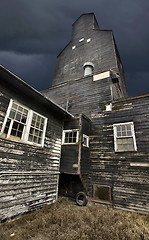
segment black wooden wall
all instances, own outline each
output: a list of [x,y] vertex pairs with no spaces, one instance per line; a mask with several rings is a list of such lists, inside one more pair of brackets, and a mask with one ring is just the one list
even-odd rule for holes
[[121,65],[122,71],[119,69],[118,62],[120,59],[116,45],[114,39],[113,34],[111,30],[100,30],[96,20],[94,14],[84,14],[72,25],[72,37],[70,42],[59,55],[57,58],[53,83],[53,87],[62,83],[76,79],[81,79],[84,75],[84,71],[83,66],[85,62],[91,62],[94,64],[94,68],[93,73],[97,73],[102,72],[109,70],[113,70],[114,72],[119,74],[119,80],[123,96],[127,96],[126,90],[123,69]]
[[31,210],[53,202],[57,199],[58,189],[59,167],[60,161],[61,141],[62,131],[62,121],[61,117],[55,114],[46,107],[38,105],[38,101],[30,101],[30,98],[23,98],[23,96],[19,96],[19,90],[18,95],[8,92],[0,91],[0,130],[1,130],[10,99],[11,98],[16,100],[40,114],[41,114],[48,118],[48,121],[45,139],[45,143],[43,148],[27,144],[0,138],[0,221]]
[[68,111],[74,115],[77,116],[82,113],[89,117],[90,117],[92,113],[99,113],[103,107],[103,103],[105,106],[108,102],[112,100],[111,91],[111,80],[107,78],[97,81],[93,81],[93,77],[91,76],[87,76],[89,77],[82,78],[78,80],[68,82],[65,84],[51,88],[42,92],[45,96],[50,98],[65,109],[66,109],[68,101],[69,103]]
[[[90,138],[90,149],[91,171],[91,183],[92,187],[91,196],[93,196],[93,185],[96,184],[103,185],[111,187],[112,201],[113,206],[138,211],[144,213],[149,213],[149,149],[148,145],[149,137],[149,112],[148,114],[149,106],[149,95],[143,95],[145,96],[132,97],[122,100],[118,100],[112,103],[112,111],[107,112],[103,111],[100,115],[96,114],[91,117],[92,121],[92,132]],[[124,123],[127,122],[134,122],[135,133],[136,137],[137,148],[137,152],[119,152],[115,153],[114,148],[114,143],[113,124],[118,123]]]
[[[76,116],[82,113],[91,119],[90,146],[90,172],[89,176],[82,176],[90,193],[90,197],[94,199],[93,190],[95,184],[111,188],[111,198],[113,206],[123,208],[134,210],[145,213],[149,213],[149,149],[148,147],[149,139],[148,104],[149,96],[145,95],[131,98],[127,97],[126,87],[123,69],[119,54],[115,42],[113,35],[111,31],[103,31],[99,29],[93,14],[84,14],[73,24],[72,35],[72,40],[60,54],[57,59],[55,75],[52,88],[43,91],[43,95],[51,98],[70,112]],[[137,148],[137,152],[123,152],[115,153],[114,148],[114,143],[113,124],[118,123],[123,123],[125,122],[134,122],[136,134]],[[94,64],[93,75],[83,77],[83,64],[89,61]],[[110,70],[112,76],[93,82],[94,74]],[[106,111],[106,105],[112,103],[112,111]],[[91,41],[87,42],[88,38]],[[125,99],[119,99],[125,97]]]
[[79,131],[79,139],[78,143],[72,144],[64,144],[62,145],[61,156],[60,171],[61,173],[74,174],[85,174],[89,173],[90,167],[90,162],[89,149],[88,147],[84,147],[83,144],[82,140],[83,138],[83,134],[89,136],[90,130],[90,121],[86,116],[82,115],[81,115],[77,118],[75,118],[71,120],[64,121],[64,126],[63,130],[69,130],[78,129]]

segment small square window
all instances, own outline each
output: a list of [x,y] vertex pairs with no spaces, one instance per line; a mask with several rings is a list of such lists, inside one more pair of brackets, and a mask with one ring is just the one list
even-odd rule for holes
[[63,133],[63,137],[62,144],[74,144],[78,143],[79,139],[79,130],[74,129],[72,130],[64,130]]
[[84,134],[83,133],[82,144],[84,147],[89,147],[89,136],[88,136]]
[[133,122],[129,122],[127,123],[123,123],[115,124],[113,125],[114,133],[114,140],[115,150],[116,152],[131,151],[137,151],[136,141],[135,137],[134,126]]

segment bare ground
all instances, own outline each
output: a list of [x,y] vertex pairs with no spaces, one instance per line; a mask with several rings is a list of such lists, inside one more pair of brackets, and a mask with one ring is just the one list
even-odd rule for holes
[[95,206],[78,207],[75,203],[64,198],[60,198],[56,203],[45,207],[41,209],[25,215],[17,219],[0,225],[0,240],[68,240],[135,240],[149,240],[149,216],[144,216],[134,213],[118,210],[108,209],[99,205]]

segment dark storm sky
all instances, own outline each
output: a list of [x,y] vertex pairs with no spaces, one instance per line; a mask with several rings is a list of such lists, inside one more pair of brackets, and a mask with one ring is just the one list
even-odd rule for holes
[[114,34],[117,45],[125,71],[125,75],[127,83],[128,95],[135,95],[149,92],[149,5],[149,0],[81,0],[77,1],[65,0],[0,0],[0,63],[35,88],[41,90],[50,87],[53,76],[56,58],[59,53],[66,45],[70,40],[72,23],[83,13],[94,12],[97,20],[101,29],[112,29]]

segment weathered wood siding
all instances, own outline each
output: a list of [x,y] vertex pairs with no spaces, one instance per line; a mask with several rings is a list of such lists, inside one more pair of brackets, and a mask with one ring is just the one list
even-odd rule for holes
[[[60,170],[61,173],[66,173],[77,174],[78,170],[78,164],[79,158],[80,146],[79,148],[80,140],[78,143],[74,144],[66,144],[62,145],[61,155]],[[64,127],[63,131],[64,130],[78,129],[80,134],[79,118],[77,118],[70,121],[65,121],[64,123]]]
[[[112,30],[100,30],[96,21],[94,14],[84,14],[73,24],[72,31],[72,38],[70,42],[59,55],[56,62],[55,74],[52,87],[53,86],[69,81],[80,78],[84,77],[84,71],[83,66],[85,62],[92,62],[94,65],[94,73],[107,71],[108,70],[113,69],[118,72],[117,59],[116,60],[115,46],[113,38]],[[122,88],[125,88],[124,84]]]
[[[62,128],[62,119],[54,114],[50,110],[40,106],[32,101],[29,105],[27,98],[23,103],[23,99],[20,95],[21,102],[20,103],[25,105],[26,107],[30,107],[38,113],[43,115],[48,118],[48,122],[46,132],[44,148],[40,147],[34,146],[27,144],[4,139],[0,137],[0,221],[22,213],[29,211],[33,209],[53,202],[56,200],[58,191],[59,166],[60,162],[61,142]],[[0,92],[0,131],[1,129],[10,99],[10,95],[5,92]],[[19,101],[19,95],[17,100]]]
[[[111,187],[111,197],[113,206],[134,210],[146,213],[149,211],[149,161],[149,150],[148,146],[149,140],[149,118],[148,114],[149,104],[149,96],[143,96],[114,101],[112,107],[112,111],[106,112],[106,105],[117,99],[127,95],[123,69],[118,51],[111,31],[105,31],[99,30],[93,14],[83,15],[73,24],[72,40],[60,54],[57,59],[55,75],[52,89],[44,90],[43,94],[50,98],[76,116],[83,113],[91,119],[90,146],[90,161],[91,167],[89,176],[82,175],[83,180],[86,184],[91,197],[93,197],[93,188],[94,184],[102,185]],[[138,152],[123,152],[115,153],[114,147],[113,124],[117,123],[132,122],[134,122]],[[90,61],[94,64],[94,70],[93,74],[111,70],[111,77],[94,81],[92,75],[83,77],[83,63]],[[81,164],[85,165],[84,158]],[[116,79],[112,78],[112,74]],[[91,41],[87,42],[88,38]]]
[[[103,101],[107,101],[110,96],[115,99],[122,97],[127,96],[126,88],[123,70],[120,59],[118,51],[115,43],[112,31],[106,30],[100,30],[96,21],[94,14],[84,14],[73,24],[72,33],[72,38],[70,42],[59,55],[56,62],[55,74],[53,82],[52,89],[48,89],[42,92],[44,96],[45,95],[49,97],[62,106],[66,109],[66,102],[69,100],[71,104],[69,110],[75,114],[79,113],[80,106],[83,107],[83,113],[87,116],[86,106],[89,106],[89,102],[94,105],[94,99],[92,94],[95,94],[95,98],[101,102]],[[94,67],[93,74],[99,73],[110,70],[115,74],[117,74],[119,83],[112,85],[112,81],[99,81],[102,83],[96,83],[91,81],[92,77],[84,77],[84,71],[83,67],[84,63],[89,61],[93,63]],[[110,92],[113,86],[113,91],[112,95],[106,92],[109,87],[110,88]],[[74,102],[76,107],[76,112],[74,106]]]
[[81,174],[89,173],[90,163],[89,152],[89,148],[83,146],[82,139],[84,134],[89,136],[90,130],[90,120],[83,115],[81,115],[81,116],[68,121],[68,120],[64,122],[64,130],[78,129],[79,131],[79,142],[75,144],[66,144],[62,145],[61,157],[60,170],[61,173]]
[[[149,115],[148,111],[149,107],[149,95],[147,96],[143,96],[125,99],[120,101],[113,102],[113,107],[111,112],[104,111],[100,114],[91,115],[92,123],[92,132],[90,138],[90,147],[91,169],[91,181],[92,189],[91,196],[93,196],[93,185],[96,184],[110,186],[112,190],[112,203],[114,207],[126,208],[144,213],[149,213],[149,150],[148,146],[149,138]],[[129,122],[134,121],[137,146],[137,152],[119,152],[115,153],[114,147],[113,124],[118,123]]]
[[98,81],[93,81],[92,76],[89,76],[84,78],[66,83],[66,84],[55,87],[48,90],[43,91],[42,93],[60,105],[65,109],[66,109],[67,101],[69,101],[69,106],[68,111],[74,115],[78,116],[79,114],[84,113],[87,117],[88,115],[89,118],[92,113],[97,113],[101,112],[101,109],[104,102],[105,104],[109,101],[111,101],[111,90],[110,85],[111,80],[107,79],[103,79]]

